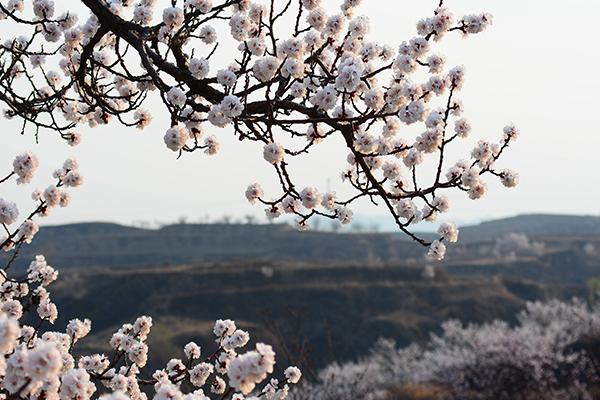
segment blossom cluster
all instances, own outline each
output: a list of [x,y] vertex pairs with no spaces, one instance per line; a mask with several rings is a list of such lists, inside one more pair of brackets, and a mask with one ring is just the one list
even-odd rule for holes
[[[17,221],[19,213],[15,203],[0,199],[0,222],[10,236],[0,239],[3,249],[11,255],[7,264],[0,271],[0,392],[3,397],[14,399],[42,398],[53,399],[90,399],[105,393],[101,398],[108,400],[146,400],[149,392],[143,387],[151,385],[154,389],[153,400],[204,400],[229,397],[236,400],[281,399],[286,398],[291,385],[299,382],[302,372],[296,367],[290,366],[279,376],[274,375],[275,353],[271,346],[263,343],[256,343],[254,349],[241,353],[250,340],[249,333],[237,328],[235,322],[229,319],[216,321],[214,328],[217,349],[202,357],[202,349],[192,341],[183,348],[184,360],[173,358],[164,367],[149,374],[144,371],[150,351],[147,341],[152,325],[152,318],[143,315],[131,323],[124,324],[110,337],[109,344],[114,353],[111,357],[98,353],[83,355],[75,351],[76,344],[91,332],[92,322],[88,319],[71,318],[63,332],[53,329],[58,317],[58,306],[52,301],[48,287],[58,279],[58,271],[48,263],[44,255],[39,255],[31,262],[24,275],[11,277],[10,270],[21,246],[31,241],[39,228],[33,219],[47,214],[56,205],[66,206],[68,196],[62,187],[76,187],[82,183],[77,162],[71,158],[52,174],[58,182],[44,191],[35,191],[33,197],[39,205],[18,228],[11,232],[9,226]],[[18,177],[25,176],[30,180],[37,165],[37,159],[30,152],[16,157],[14,164]]]
[[[47,265],[43,256],[38,256],[29,269],[27,279],[18,289],[10,288],[11,280],[6,279],[1,287],[0,338],[0,372],[4,377],[1,384],[2,390],[15,398],[46,397],[51,399],[68,398],[89,399],[97,393],[108,391],[113,393],[105,397],[112,399],[148,399],[141,386],[152,384],[155,392],[154,399],[182,399],[209,400],[212,393],[223,399],[226,393],[238,400],[259,398],[245,395],[249,394],[272,373],[276,355],[268,344],[256,343],[256,350],[237,355],[236,349],[244,347],[250,338],[246,332],[236,329],[234,321],[218,320],[215,325],[218,349],[201,361],[201,348],[191,341],[183,348],[187,360],[171,359],[164,368],[154,371],[150,379],[142,379],[142,368],[146,365],[149,349],[146,341],[152,326],[152,318],[145,316],[140,317],[132,324],[125,324],[110,338],[110,344],[115,353],[112,358],[97,353],[76,358],[72,351],[75,344],[89,334],[92,325],[89,320],[71,319],[67,325],[65,333],[48,330],[42,333],[41,322],[46,321],[53,324],[57,316],[56,306],[50,302],[46,286],[56,279],[57,273],[53,268]],[[280,380],[272,377],[260,392],[267,399],[284,399],[289,391],[289,385],[299,381],[302,372],[296,367],[288,367]],[[28,289],[33,291],[32,298],[39,299],[38,311],[40,322],[37,327],[19,323],[24,311],[22,305],[28,294]],[[188,393],[184,393],[183,385],[187,381],[194,389]],[[34,290],[31,286],[35,283],[39,284]],[[220,329],[225,324],[225,330]]]
[[[0,234],[0,248],[7,251],[17,248],[26,243],[30,243],[39,230],[38,224],[34,221],[36,216],[44,217],[49,215],[52,209],[58,206],[67,207],[71,200],[70,193],[65,189],[79,187],[83,182],[83,178],[79,170],[78,162],[74,159],[67,159],[61,168],[54,171],[52,176],[57,181],[43,190],[37,189],[32,192],[32,199],[38,206],[26,217],[16,229],[10,230],[11,226],[18,222],[20,211],[15,203],[0,197],[0,223],[4,228],[4,233]],[[16,156],[13,162],[13,172],[8,175],[0,183],[8,182],[11,177],[17,176],[16,184],[23,184],[31,181],[39,165],[37,157],[29,151]]]

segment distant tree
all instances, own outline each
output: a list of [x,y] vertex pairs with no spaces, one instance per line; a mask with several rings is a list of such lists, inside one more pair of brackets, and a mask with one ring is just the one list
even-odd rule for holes
[[380,228],[380,225],[378,223],[374,222],[372,222],[371,224],[370,222],[369,228],[368,228],[370,232],[374,232],[375,233],[379,232]]
[[361,222],[355,222],[351,227],[352,232],[360,233],[364,231],[365,229],[365,227],[363,223]]
[[211,223],[211,218],[210,214],[206,214],[198,218],[198,223],[201,224],[207,224]]
[[312,225],[312,229],[316,230],[318,231],[322,224],[322,220],[319,218],[315,218],[313,221]]
[[330,228],[332,232],[338,232],[341,228],[340,224],[336,221],[332,221],[330,225]]
[[434,279],[436,274],[435,268],[434,267],[430,265],[426,265],[423,269],[422,273],[422,277],[425,279]]
[[168,224],[163,221],[157,220],[156,219],[153,221],[153,225],[157,228],[159,229],[164,227],[168,225]]
[[228,225],[232,223],[233,221],[233,217],[230,215],[223,215],[217,222],[219,223]]
[[586,285],[588,289],[588,298],[590,303],[595,304],[597,301],[600,294],[600,278],[591,278],[587,280]]
[[531,241],[529,237],[524,234],[512,232],[495,239],[494,247],[491,249],[492,255],[501,260],[512,262],[520,255],[534,255],[538,256],[544,253],[544,242],[539,242]]

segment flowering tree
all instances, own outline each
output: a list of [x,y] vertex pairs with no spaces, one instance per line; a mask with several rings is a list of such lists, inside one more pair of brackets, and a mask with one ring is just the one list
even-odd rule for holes
[[[392,341],[382,340],[374,347],[370,355],[357,362],[330,365],[321,372],[318,383],[304,386],[294,393],[293,399],[310,400],[338,400],[352,398],[379,399],[410,398],[410,389],[403,392],[402,388],[420,388],[416,393],[431,393],[430,398],[466,400],[473,399],[499,399],[503,400],[524,399],[597,399],[598,374],[599,370],[597,345],[600,333],[600,308],[591,308],[579,300],[564,302],[553,300],[544,303],[538,302],[528,303],[525,310],[518,315],[518,325],[512,327],[502,320],[486,324],[465,326],[457,321],[446,321],[441,335],[432,335],[430,342],[422,346],[416,345],[399,349]],[[404,393],[395,397],[393,393]]]
[[[213,330],[216,337],[216,349],[202,358],[200,347],[191,341],[184,348],[185,360],[171,359],[165,367],[145,377],[143,369],[147,361],[149,348],[145,342],[152,325],[152,319],[144,315],[131,324],[124,324],[109,340],[114,353],[111,357],[101,354],[82,356],[76,361],[74,355],[75,345],[91,331],[91,320],[70,320],[64,333],[46,329],[58,319],[58,308],[51,300],[48,286],[58,278],[58,272],[40,255],[33,260],[25,273],[8,275],[21,246],[31,242],[38,230],[36,216],[47,216],[55,206],[67,207],[70,197],[64,187],[78,187],[82,182],[77,162],[69,158],[53,175],[57,181],[42,192],[37,190],[33,192],[34,209],[15,230],[8,229],[19,219],[19,211],[16,205],[0,198],[0,221],[8,236],[0,237],[0,247],[13,255],[0,271],[0,396],[5,399],[45,398],[50,399],[90,399],[99,389],[96,384],[104,385],[106,391],[113,392],[107,397],[114,400],[147,398],[144,387],[154,387],[154,398],[162,400],[209,400],[202,388],[215,394],[221,399],[229,398],[239,400],[251,392],[273,372],[276,355],[269,344],[257,343],[255,349],[242,354],[235,352],[249,343],[249,333],[236,328],[234,320],[217,320]],[[297,383],[302,375],[298,367],[288,367],[281,378],[272,377],[262,389],[261,395],[269,399],[283,399],[289,391],[288,383]],[[30,152],[16,157],[13,164],[14,170],[1,181],[6,184],[15,176],[17,184],[29,183],[38,166],[38,159]],[[184,395],[185,387],[191,388]]]
[[[259,142],[265,162],[271,163],[282,192],[267,197],[259,183],[250,184],[245,193],[250,203],[262,202],[270,219],[286,214],[296,215],[298,229],[308,229],[311,217],[325,217],[349,224],[353,214],[349,205],[362,198],[386,207],[400,230],[422,245],[430,246],[429,256],[442,260],[446,250],[445,243],[457,241],[458,233],[455,224],[445,223],[439,229],[440,238],[431,243],[413,233],[410,226],[423,220],[432,221],[450,208],[446,192],[452,189],[466,192],[471,199],[479,199],[486,193],[485,175],[498,177],[507,188],[517,185],[518,176],[514,171],[497,169],[495,163],[519,132],[508,125],[499,144],[481,140],[466,160],[448,160],[448,147],[472,131],[457,95],[463,86],[464,69],[460,66],[445,70],[443,56],[430,53],[433,45],[447,34],[473,35],[489,27],[492,17],[484,13],[455,18],[440,0],[432,16],[418,22],[416,36],[400,44],[398,50],[368,41],[368,18],[354,15],[360,0],[344,0],[339,14],[329,16],[318,0],[271,1],[266,5],[248,0],[214,1],[210,0],[160,1],[156,0],[80,0],[90,12],[81,20],[66,7],[59,11],[52,0],[11,0],[0,3],[3,31],[13,25],[30,30],[30,34],[7,40],[0,48],[0,98],[7,106],[6,117],[22,119],[23,133],[29,128],[55,130],[72,146],[82,139],[75,126],[86,124],[92,127],[116,120],[124,126],[143,129],[151,122],[151,113],[142,107],[150,96],[159,98],[171,121],[163,140],[168,148],[180,154],[200,150],[213,155],[220,149],[216,135],[206,136],[207,126],[232,128],[239,141]],[[297,185],[287,160],[308,155],[313,147],[332,137],[342,138],[348,164],[341,177],[355,192],[350,198],[338,198],[334,192],[325,193],[312,186]],[[230,65],[216,65],[212,58],[219,46],[238,46]],[[415,138],[401,132],[407,125],[425,125]],[[433,175],[416,171],[425,160],[434,164]],[[229,31],[229,38],[219,38],[217,32]]]

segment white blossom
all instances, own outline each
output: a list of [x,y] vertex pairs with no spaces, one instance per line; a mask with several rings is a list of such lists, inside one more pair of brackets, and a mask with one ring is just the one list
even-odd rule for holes
[[210,69],[209,61],[204,58],[191,58],[189,65],[190,73],[197,79],[203,79],[207,77]]
[[177,7],[168,7],[163,10],[162,18],[165,25],[168,29],[172,31],[177,30],[183,25],[184,21],[184,15],[183,10]]
[[176,107],[181,108],[185,105],[186,100],[186,96],[184,92],[180,88],[176,87],[172,87],[167,93],[167,101],[171,104]]
[[201,350],[199,346],[194,342],[190,342],[184,346],[184,352],[185,354],[188,359],[196,359],[200,358],[201,352]]
[[445,240],[452,243],[457,242],[458,238],[458,234],[459,232],[456,226],[452,223],[445,223],[441,224],[437,231],[442,237]]
[[260,184],[256,183],[253,183],[248,186],[246,190],[245,195],[248,201],[252,204],[253,204],[264,195],[263,189],[262,188]]
[[290,366],[285,370],[284,374],[289,383],[295,384],[299,381],[302,375],[302,374],[299,368],[294,366]]
[[437,240],[430,245],[429,251],[427,255],[431,258],[435,260],[442,260],[445,256],[446,250],[446,246],[441,242]]
[[16,222],[19,215],[19,212],[15,203],[10,202],[0,198],[0,224],[10,225]]
[[169,149],[176,152],[181,150],[185,145],[189,138],[189,134],[184,125],[178,124],[168,129],[164,137],[164,142]]
[[300,196],[303,206],[308,209],[312,209],[317,207],[321,202],[322,196],[315,187],[306,187],[300,192]]
[[284,150],[283,146],[277,143],[270,143],[265,145],[263,151],[263,156],[266,161],[272,164],[278,164],[283,161],[284,155]]
[[13,168],[14,173],[18,176],[17,183],[23,184],[25,183],[29,183],[33,177],[39,165],[38,159],[35,155],[30,152],[26,152],[21,154],[17,156],[13,162]]
[[502,184],[506,187],[510,187],[508,188],[514,187],[518,185],[519,177],[518,173],[508,169],[506,169],[501,172],[501,176]]

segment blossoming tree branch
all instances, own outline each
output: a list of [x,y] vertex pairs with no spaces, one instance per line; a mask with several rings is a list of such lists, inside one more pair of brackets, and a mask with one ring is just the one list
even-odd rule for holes
[[[156,400],[209,400],[208,391],[221,399],[258,399],[244,396],[255,391],[256,385],[266,380],[259,395],[269,399],[284,399],[289,391],[289,384],[296,384],[301,376],[300,369],[292,366],[286,368],[280,376],[273,375],[267,379],[274,371],[275,354],[271,346],[258,342],[254,349],[241,354],[236,353],[248,344],[250,337],[247,332],[237,328],[235,322],[228,319],[216,321],[213,331],[216,337],[216,347],[205,355],[196,343],[190,342],[183,349],[184,360],[172,358],[164,368],[148,373],[143,370],[147,362],[149,349],[146,341],[152,326],[152,318],[145,316],[139,317],[133,324],[125,323],[111,338],[109,343],[114,352],[111,356],[98,353],[75,358],[76,343],[90,333],[91,321],[87,319],[70,319],[64,333],[48,329],[58,319],[58,307],[52,302],[48,288],[58,277],[58,271],[48,264],[44,256],[37,256],[24,273],[13,273],[11,268],[22,246],[31,243],[39,228],[35,218],[46,216],[57,206],[64,207],[69,206],[70,194],[66,189],[80,186],[83,180],[75,160],[69,159],[52,174],[55,181],[43,191],[35,190],[32,195],[33,210],[19,222],[20,211],[15,204],[0,198],[0,222],[7,235],[0,237],[0,248],[12,255],[0,271],[0,397],[4,399],[89,399],[100,390],[97,385],[102,385],[105,400],[147,400],[147,388],[153,389]],[[14,159],[12,172],[2,179],[2,184],[9,184],[12,178],[16,184],[26,184],[31,181],[39,165],[37,157],[30,153],[23,153]]]
[[[0,5],[4,23],[30,29],[30,34],[7,40],[1,48],[2,88],[0,98],[7,106],[6,117],[22,119],[23,131],[49,129],[56,131],[72,146],[80,142],[81,136],[75,128],[85,123],[91,127],[115,121],[125,126],[143,129],[150,123],[151,113],[143,107],[150,96],[159,98],[171,121],[164,137],[165,146],[180,154],[201,150],[210,155],[220,150],[217,134],[206,134],[228,126],[241,141],[257,142],[263,146],[262,157],[271,164],[282,191],[266,195],[259,183],[250,184],[245,193],[250,203],[262,202],[270,219],[286,214],[295,215],[299,229],[308,229],[311,217],[338,219],[344,225],[352,220],[351,204],[363,198],[386,208],[400,230],[429,249],[430,257],[443,259],[447,243],[457,241],[458,232],[454,224],[446,223],[439,228],[440,238],[432,243],[412,233],[411,226],[423,220],[431,221],[449,209],[448,190],[464,191],[471,199],[481,198],[488,189],[484,177],[498,178],[507,188],[517,185],[518,175],[509,169],[497,169],[496,162],[519,133],[513,126],[507,126],[497,144],[482,140],[464,160],[448,160],[448,147],[470,133],[472,127],[463,115],[463,105],[457,97],[465,81],[463,66],[445,67],[444,56],[432,53],[432,44],[451,34],[467,36],[481,32],[491,24],[491,16],[485,13],[454,17],[441,0],[431,16],[418,22],[415,35],[395,49],[369,41],[369,18],[355,15],[359,0],[344,0],[338,14],[329,16],[318,0],[254,2],[247,0],[218,1],[194,0],[160,2],[156,0],[80,0],[90,12],[82,18],[65,9],[59,11],[51,0],[11,0]],[[299,185],[287,161],[295,157],[310,157],[311,148],[333,137],[343,138],[340,155],[347,154],[348,164],[341,177],[356,193],[347,199],[311,186]],[[238,48],[229,65],[216,65],[212,58],[219,46],[234,44]],[[430,179],[424,180],[417,170],[426,158],[438,165]],[[422,133],[412,138],[404,133],[406,126],[423,124]]]
[[[5,117],[20,120],[23,134],[33,134],[37,141],[40,130],[54,131],[73,147],[82,140],[78,129],[113,123],[144,129],[151,121],[151,113],[142,107],[153,96],[171,117],[163,139],[167,147],[179,155],[200,150],[213,155],[220,149],[217,134],[204,133],[228,127],[242,141],[260,143],[264,160],[271,164],[282,192],[269,195],[255,182],[245,190],[248,201],[263,204],[270,219],[289,213],[296,216],[299,229],[307,229],[312,217],[334,218],[345,224],[352,220],[351,204],[362,199],[385,206],[401,231],[429,249],[430,257],[443,259],[447,243],[456,241],[459,233],[453,224],[441,224],[438,239],[431,243],[411,232],[411,225],[424,220],[432,221],[450,208],[446,191],[459,190],[476,200],[486,193],[485,176],[498,178],[507,188],[517,185],[517,173],[496,167],[496,162],[519,133],[508,125],[498,143],[481,141],[465,160],[448,160],[447,147],[471,133],[458,96],[465,78],[462,66],[445,69],[443,56],[431,54],[431,46],[447,34],[470,35],[483,31],[492,21],[487,13],[455,18],[441,1],[430,17],[417,22],[416,35],[395,49],[368,41],[368,18],[354,15],[359,0],[345,0],[337,14],[329,16],[318,0],[254,2],[246,0],[219,1],[203,0],[170,1],[80,0],[89,13],[78,17],[66,6],[75,2],[61,2],[62,11],[50,0],[1,0],[0,13],[1,32],[29,32],[0,44],[0,100],[5,106]],[[204,353],[193,341],[184,347],[182,359],[174,358],[163,368],[152,372],[144,371],[149,349],[146,342],[153,320],[142,316],[131,324],[125,324],[109,339],[113,354],[72,355],[79,341],[91,331],[89,319],[71,319],[64,334],[51,329],[59,313],[47,289],[59,274],[39,255],[24,273],[11,269],[20,249],[32,241],[39,229],[36,219],[70,203],[69,190],[83,184],[77,161],[69,158],[53,175],[48,188],[34,191],[29,211],[0,196],[0,247],[10,255],[0,272],[0,397],[7,399],[87,399],[105,392],[111,400],[155,398],[159,400],[252,399],[283,399],[302,374],[295,366],[275,373],[275,354],[269,345],[257,343],[252,350],[237,354],[249,341],[249,334],[225,318],[215,323],[216,347]],[[356,194],[344,199],[311,186],[299,187],[287,161],[294,157],[309,157],[314,146],[333,137],[341,138],[348,165],[341,177]],[[40,163],[36,156],[28,152],[18,155],[4,173],[0,170],[0,185],[29,184]],[[229,65],[216,65],[213,55],[225,43],[233,43],[237,50]],[[431,180],[423,183],[417,170],[426,157],[437,165]],[[424,124],[421,134],[412,139],[403,133],[407,126]]]

